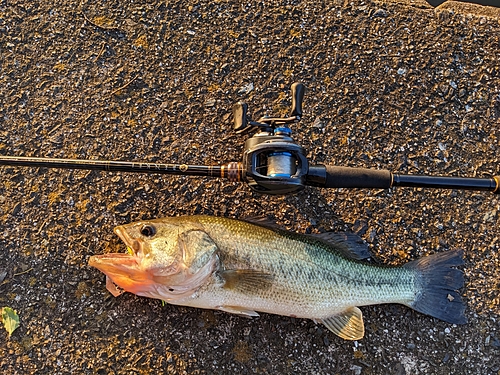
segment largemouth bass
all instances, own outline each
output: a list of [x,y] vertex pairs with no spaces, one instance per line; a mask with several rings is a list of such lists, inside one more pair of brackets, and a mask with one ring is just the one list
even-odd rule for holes
[[129,253],[107,254],[90,257],[89,264],[107,275],[107,289],[116,296],[123,290],[142,296],[160,299],[172,304],[219,310],[246,316],[256,316],[261,312],[311,319],[322,323],[331,331],[344,339],[357,340],[364,336],[364,326],[362,314],[358,306],[387,303],[398,303],[447,322],[459,324],[467,323],[464,314],[465,307],[457,290],[464,285],[463,272],[453,267],[463,264],[462,251],[458,250],[434,254],[398,267],[378,266],[364,260],[370,253],[350,235],[334,233],[317,235],[302,235],[266,226],[231,219],[207,216],[185,216],[138,222],[116,227],[115,232],[128,247]]

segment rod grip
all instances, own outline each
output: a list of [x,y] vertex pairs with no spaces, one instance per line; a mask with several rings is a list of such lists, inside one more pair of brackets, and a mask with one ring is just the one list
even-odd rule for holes
[[378,188],[383,189],[390,188],[392,183],[392,175],[390,171],[386,170],[380,170],[360,168],[329,166],[325,166],[326,170],[326,180],[324,186],[326,188]]

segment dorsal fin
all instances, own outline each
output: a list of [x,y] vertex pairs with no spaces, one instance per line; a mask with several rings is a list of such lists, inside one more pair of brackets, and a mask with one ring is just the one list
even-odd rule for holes
[[[370,259],[371,255],[368,250],[368,246],[361,237],[353,233],[341,232],[323,232],[325,233],[312,234],[308,236],[320,239],[329,244],[346,257],[357,260]],[[284,231],[285,229],[281,227],[276,223],[267,217],[265,216],[256,216],[245,218],[242,220],[252,224],[259,225],[273,230]]]
[[317,234],[312,234],[313,237],[318,238],[326,242],[332,246],[346,257],[353,259],[360,260],[370,258],[371,254],[369,253],[367,244],[363,240],[362,238],[353,233],[335,232],[327,232],[323,233]]
[[248,217],[240,218],[240,220],[253,224],[276,230],[284,230],[284,228],[279,226],[276,222],[270,219],[266,216],[250,216]]
[[[361,260],[370,258],[371,254],[368,250],[368,246],[364,240],[356,234],[344,232],[326,232],[324,233],[316,233],[308,235],[326,242],[346,257],[352,259]],[[280,226],[266,216],[252,216],[243,219],[243,221],[253,224],[259,225],[273,230],[284,231]]]

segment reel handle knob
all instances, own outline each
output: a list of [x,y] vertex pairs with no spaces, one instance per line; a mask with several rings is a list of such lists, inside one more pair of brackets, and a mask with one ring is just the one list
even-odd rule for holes
[[299,118],[302,117],[302,104],[305,91],[305,86],[301,83],[295,83],[291,85],[292,97],[292,107],[291,116],[295,116]]
[[238,102],[233,105],[234,130],[236,131],[237,134],[243,133],[247,128],[248,126],[248,120],[247,115],[248,105],[242,102]]

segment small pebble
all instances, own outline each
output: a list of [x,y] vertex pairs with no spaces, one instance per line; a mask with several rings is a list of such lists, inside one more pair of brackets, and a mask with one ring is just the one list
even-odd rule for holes
[[446,353],[442,361],[444,363],[448,362],[450,358],[450,354],[448,353]]
[[251,82],[246,85],[241,87],[238,91],[238,94],[247,94],[254,90],[254,84]]
[[216,104],[216,100],[214,99],[211,99],[207,100],[204,104],[205,107],[212,107]]
[[21,204],[19,201],[14,207],[11,214],[13,215],[11,216],[14,216],[18,214],[21,210]]
[[373,14],[374,17],[380,17],[384,18],[387,17],[387,11],[386,11],[383,9],[380,9],[376,10]]
[[369,234],[369,236],[367,240],[367,242],[372,243],[374,242],[372,241],[374,241],[377,234],[377,233],[376,229],[372,229]]
[[361,375],[362,369],[362,367],[355,365],[351,365],[350,369],[352,370],[354,375]]

